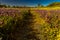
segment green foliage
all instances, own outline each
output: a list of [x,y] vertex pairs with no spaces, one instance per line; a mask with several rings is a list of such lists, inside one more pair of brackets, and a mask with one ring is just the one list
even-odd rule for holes
[[42,4],[38,4],[37,7],[44,7]]

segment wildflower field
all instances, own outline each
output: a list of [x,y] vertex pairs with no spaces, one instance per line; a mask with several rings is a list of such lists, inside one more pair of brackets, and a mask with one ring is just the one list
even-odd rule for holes
[[56,7],[52,8],[0,8],[0,36],[2,39],[3,40],[60,40],[60,11],[59,7],[54,8]]

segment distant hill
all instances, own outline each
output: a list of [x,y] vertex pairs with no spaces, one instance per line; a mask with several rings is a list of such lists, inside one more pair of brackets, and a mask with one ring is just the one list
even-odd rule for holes
[[60,7],[60,2],[54,2],[50,4],[46,7]]

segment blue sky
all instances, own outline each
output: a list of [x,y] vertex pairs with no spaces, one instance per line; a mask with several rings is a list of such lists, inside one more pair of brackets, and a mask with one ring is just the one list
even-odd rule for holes
[[60,0],[0,0],[1,3],[11,5],[23,5],[34,6],[38,4],[39,3],[43,5],[48,5],[49,3],[56,2],[60,2]]

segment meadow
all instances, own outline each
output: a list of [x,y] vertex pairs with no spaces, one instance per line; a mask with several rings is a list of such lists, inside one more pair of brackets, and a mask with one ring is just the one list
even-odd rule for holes
[[59,7],[53,7],[55,8],[51,7],[46,7],[44,8],[0,8],[0,36],[2,39],[3,40],[60,40],[60,11]]

